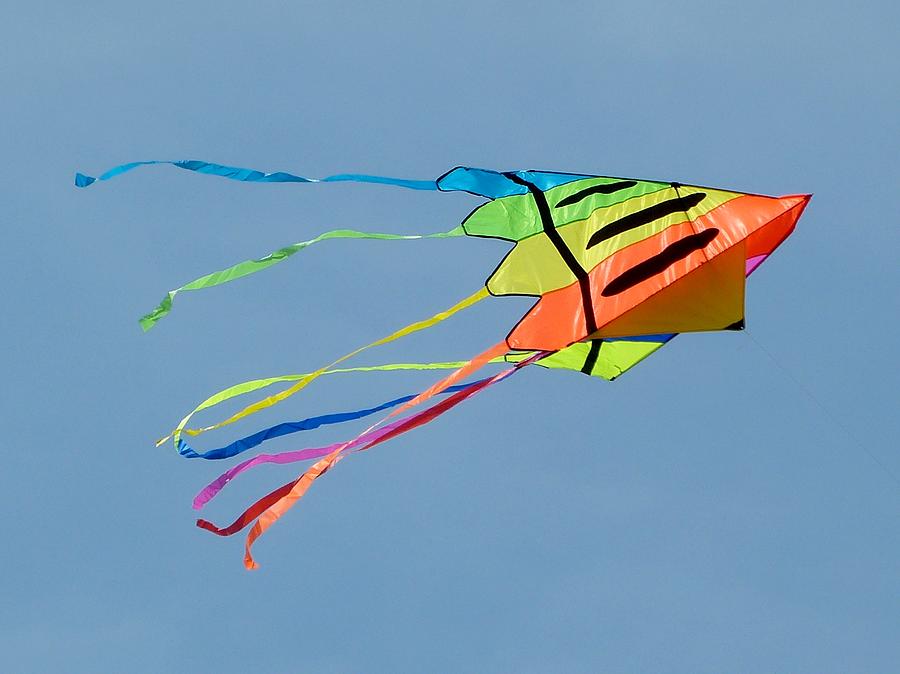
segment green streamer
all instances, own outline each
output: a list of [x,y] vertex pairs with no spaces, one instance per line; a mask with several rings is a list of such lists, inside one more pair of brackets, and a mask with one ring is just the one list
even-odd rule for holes
[[208,274],[168,292],[165,298],[150,312],[138,320],[142,328],[146,332],[171,311],[175,296],[182,291],[196,290],[214,287],[249,275],[263,270],[288,258],[312,244],[325,240],[343,238],[389,240],[410,240],[430,238],[448,238],[466,235],[461,225],[446,232],[422,235],[402,235],[364,232],[346,229],[328,231],[310,240],[289,245],[258,259],[246,260],[225,269]]

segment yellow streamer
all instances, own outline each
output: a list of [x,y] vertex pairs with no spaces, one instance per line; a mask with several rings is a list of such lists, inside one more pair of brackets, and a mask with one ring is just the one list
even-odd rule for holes
[[[370,348],[386,344],[413,333],[433,326],[460,311],[467,308],[489,296],[487,289],[483,286],[478,291],[451,307],[427,319],[413,323],[387,336],[355,350],[325,366],[306,375],[291,375],[247,382],[230,387],[208,398],[182,419],[172,433],[156,443],[157,447],[172,437],[175,446],[183,433],[193,436],[231,424],[256,412],[273,406],[300,391],[320,376],[329,372],[333,367]],[[194,429],[185,428],[188,422],[196,413],[237,395],[261,388],[277,382],[297,380],[295,384],[282,391],[250,405],[224,420],[210,426]]]

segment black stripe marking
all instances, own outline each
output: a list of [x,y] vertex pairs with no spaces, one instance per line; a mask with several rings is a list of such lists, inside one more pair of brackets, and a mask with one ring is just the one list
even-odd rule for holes
[[660,253],[630,268],[611,281],[602,292],[602,296],[607,297],[620,293],[662,272],[675,263],[685,258],[694,252],[704,248],[718,235],[719,229],[711,228],[698,233],[687,236],[670,245]]
[[741,319],[723,328],[723,330],[727,330],[738,331],[745,329],[745,323],[743,317]]
[[590,375],[595,367],[603,341],[602,339],[596,339],[591,341],[590,348],[580,372]]
[[514,182],[527,188],[534,198],[542,223],[543,230],[561,257],[578,281],[584,310],[586,330],[588,335],[592,334],[598,330],[594,313],[588,273],[580,264],[575,256],[562,239],[554,224],[551,211],[545,195],[537,186],[521,178],[512,172],[503,174]]
[[592,235],[587,244],[586,250],[619,234],[647,224],[677,212],[685,212],[689,209],[698,205],[707,195],[701,191],[693,194],[664,201],[624,217],[603,227]]
[[630,180],[612,183],[595,185],[582,190],[561,200],[556,204],[555,208],[560,208],[577,203],[590,196],[596,194],[609,194],[636,186],[638,181]]

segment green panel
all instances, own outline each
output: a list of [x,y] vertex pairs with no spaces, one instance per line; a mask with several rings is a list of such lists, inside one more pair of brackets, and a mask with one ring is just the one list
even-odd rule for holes
[[[589,374],[611,381],[621,375],[664,345],[664,342],[615,340],[617,341],[603,341],[595,365]],[[581,372],[589,353],[592,342],[577,342],[540,360],[535,364],[552,369],[567,369]],[[507,362],[518,362],[532,355],[533,351],[506,355]]]
[[[505,197],[486,203],[474,211],[463,223],[466,233],[475,236],[492,237],[518,241],[543,231],[541,220],[532,194]],[[635,186],[607,194],[593,194],[574,204],[556,208],[556,204],[580,191],[593,186],[621,182],[623,178],[598,177],[571,182],[545,192],[556,227],[587,218],[595,209],[616,204],[632,198],[670,187],[669,183],[646,181],[637,181]]]
[[[707,188],[681,187],[677,190],[668,187],[603,208],[597,207],[588,217],[557,227],[561,238],[584,270],[590,271],[608,257],[632,244],[655,235],[675,224],[697,219],[742,194]],[[517,243],[487,281],[488,288],[493,295],[517,294],[538,296],[574,283],[577,279],[548,236],[531,236]],[[644,225],[615,236],[589,248],[587,245],[592,235],[606,224],[678,196],[684,197],[701,192],[706,196],[700,203],[687,209],[658,218]]]

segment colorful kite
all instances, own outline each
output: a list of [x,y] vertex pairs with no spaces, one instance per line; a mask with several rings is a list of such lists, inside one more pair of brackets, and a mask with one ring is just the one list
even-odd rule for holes
[[[337,238],[400,239],[466,236],[504,239],[515,244],[486,281],[485,287],[448,309],[358,349],[313,372],[248,381],[222,390],[195,407],[159,445],[171,439],[182,457],[215,460],[233,457],[276,437],[392,411],[351,440],[317,448],[257,456],[236,465],[205,487],[193,500],[199,510],[233,478],[256,465],[319,459],[305,473],[254,503],[230,525],[222,528],[200,518],[197,525],[219,535],[229,536],[252,524],[245,546],[245,567],[257,568],[250,551],[254,541],[303,496],[315,480],[351,453],[364,451],[434,419],[466,399],[529,365],[574,370],[612,381],[682,332],[743,329],[745,280],[790,234],[812,195],[773,197],[667,182],[536,171],[501,172],[459,166],[431,182],[352,174],[312,179],[285,173],[267,173],[198,161],[150,161],[121,165],[96,178],[77,173],[75,184],[82,188],[147,164],[169,164],[187,170],[248,182],[369,182],[420,190],[461,191],[489,199],[454,229],[438,234],[402,235],[336,230],[202,277],[173,290],[140,322],[145,332],[171,311],[177,293],[219,285],[267,268],[320,241]],[[185,439],[228,425],[289,398],[321,376],[351,371],[453,369],[452,373],[424,391],[367,408],[278,424],[218,448],[198,453]],[[503,340],[469,361],[395,364],[341,369],[336,366],[363,351],[432,326],[489,296],[528,295],[539,298]],[[215,424],[198,428],[186,427],[193,416],[224,401],[278,384],[289,385]],[[458,383],[490,362],[510,365],[493,376],[468,383]],[[403,418],[399,416],[443,393],[449,396]]]

